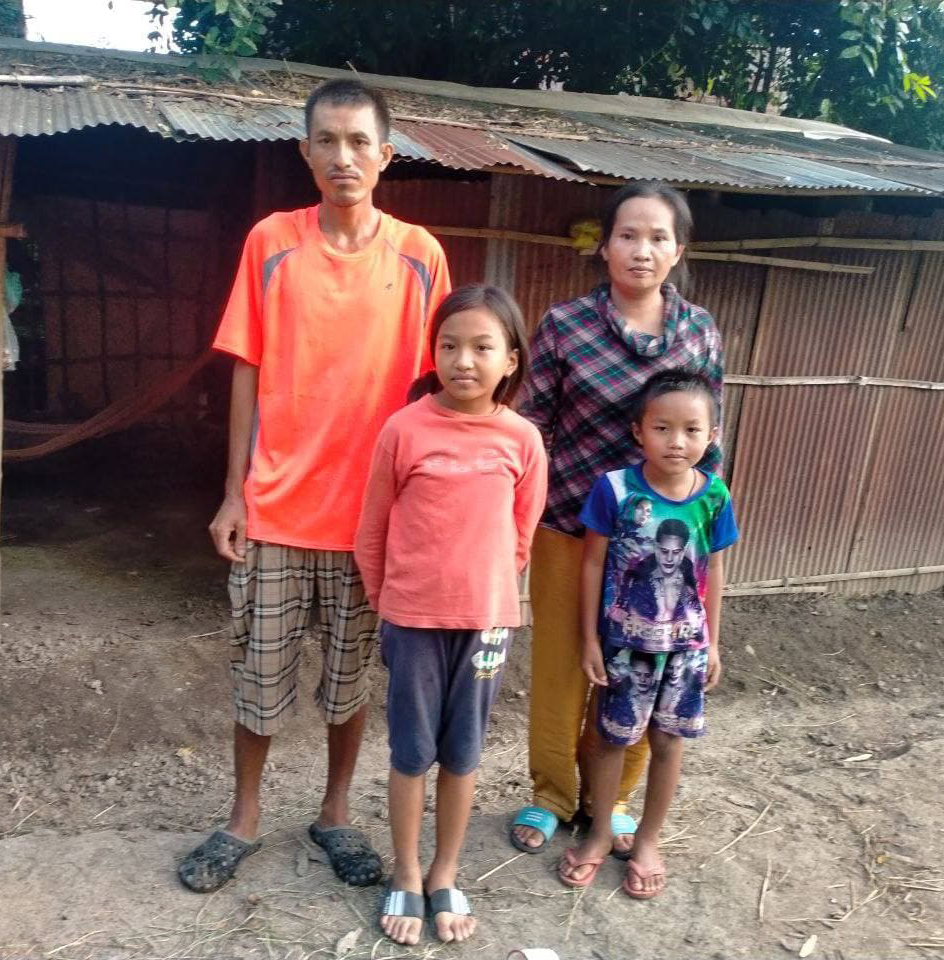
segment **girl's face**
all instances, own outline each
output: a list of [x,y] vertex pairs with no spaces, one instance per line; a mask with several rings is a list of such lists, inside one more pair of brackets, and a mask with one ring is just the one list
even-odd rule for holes
[[652,509],[651,504],[647,501],[641,501],[636,506],[634,512],[634,520],[637,525],[644,526],[650,522]]
[[612,232],[601,253],[606,262],[611,282],[620,290],[636,296],[658,288],[665,282],[671,270],[679,261],[684,250],[676,240],[673,210],[661,198],[635,197],[624,202],[618,209]]
[[649,400],[641,422],[632,424],[633,435],[642,449],[645,459],[662,475],[667,477],[683,475],[700,461],[708,446],[717,437],[717,427],[711,426],[711,412],[708,398],[700,393],[684,391],[672,391]]
[[494,408],[493,393],[502,378],[510,375],[518,366],[518,351],[509,349],[503,325],[489,310],[483,307],[477,307],[451,314],[443,323],[438,332],[435,347],[435,362],[437,374],[444,390],[437,395],[444,406],[465,413],[476,415],[491,413]]

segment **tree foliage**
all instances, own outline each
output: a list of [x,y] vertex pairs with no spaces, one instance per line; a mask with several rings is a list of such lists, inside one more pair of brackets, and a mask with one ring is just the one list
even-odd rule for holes
[[780,109],[794,116],[832,120],[919,146],[944,146],[944,106],[937,100],[938,86],[944,82],[944,0],[917,0],[663,0],[291,0],[164,0],[163,7],[175,7],[175,40],[184,51],[232,55],[254,54],[372,72],[486,85],[534,87],[556,83],[573,90],[685,98],[713,97],[723,104],[750,110]]

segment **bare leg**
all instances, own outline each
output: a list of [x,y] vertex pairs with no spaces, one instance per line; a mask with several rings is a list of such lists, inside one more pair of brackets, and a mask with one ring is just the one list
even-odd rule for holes
[[[455,888],[459,858],[471,810],[477,771],[462,775],[455,775],[440,767],[437,783],[436,824],[436,853],[425,881],[428,894],[443,888]],[[468,939],[475,930],[477,920],[473,917],[443,912],[436,915],[437,935],[442,942],[462,941]]]
[[[597,735],[592,753],[584,759],[588,770],[592,795],[599,811],[611,811],[617,798],[622,770],[625,747],[608,743]],[[612,835],[609,815],[594,816],[591,829],[584,841],[575,849],[577,859],[593,859],[607,856],[612,848]],[[564,875],[574,880],[582,880],[592,872],[592,866],[584,865],[572,868],[562,861],[561,870]]]
[[[409,891],[422,895],[423,889],[422,873],[419,859],[419,836],[421,827],[425,792],[425,776],[408,776],[390,768],[388,785],[389,811],[395,864],[391,880],[391,889]],[[422,918],[400,917],[384,915],[381,919],[381,926],[387,936],[398,943],[412,945],[418,944],[423,922]]]
[[664,864],[658,850],[658,842],[668,811],[677,789],[680,775],[683,750],[682,738],[649,728],[651,755],[642,821],[637,832],[631,859],[643,874],[652,874],[643,880],[630,869],[628,873],[630,887],[635,891],[657,893],[665,887]]
[[227,828],[228,832],[242,840],[249,842],[255,840],[260,814],[260,791],[264,765],[272,738],[256,734],[237,722],[234,729],[235,798]]
[[343,826],[349,823],[348,793],[354,772],[367,717],[367,705],[365,704],[343,724],[328,724],[328,768],[326,789],[317,823],[320,828]]

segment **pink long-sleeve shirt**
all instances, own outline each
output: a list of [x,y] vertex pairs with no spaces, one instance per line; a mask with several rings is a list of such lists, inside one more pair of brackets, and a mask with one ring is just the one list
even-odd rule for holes
[[483,629],[521,625],[517,576],[528,561],[533,534],[546,502],[547,464],[541,435],[534,426],[505,406],[489,416],[469,416],[445,408],[432,396],[427,396],[392,415],[381,430],[375,447],[362,514],[355,540],[355,555],[370,603],[383,619],[400,626],[455,629]]

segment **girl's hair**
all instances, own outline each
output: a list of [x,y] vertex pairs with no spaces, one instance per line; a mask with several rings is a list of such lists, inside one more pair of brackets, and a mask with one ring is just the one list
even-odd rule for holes
[[[511,404],[528,373],[530,360],[530,353],[524,320],[520,309],[512,297],[500,288],[481,284],[468,284],[454,290],[442,301],[433,316],[430,329],[429,350],[434,359],[439,331],[446,320],[454,314],[472,309],[483,308],[494,316],[502,328],[509,351],[518,351],[518,362],[516,369],[508,376],[501,379],[493,392],[492,400],[497,403]],[[407,394],[407,402],[411,403],[428,394],[437,392],[443,388],[434,369],[413,382]]]
[[[660,181],[640,181],[623,186],[612,194],[607,201],[603,214],[601,239],[598,249],[598,255],[608,243],[613,232],[618,212],[623,203],[636,198],[658,199],[672,210],[674,232],[677,243],[687,247],[691,240],[693,231],[693,220],[690,208],[686,199],[682,193]],[[669,275],[669,279],[684,296],[690,286],[690,276],[685,253]]]
[[673,370],[659,373],[650,378],[643,386],[633,400],[630,412],[630,422],[640,426],[649,404],[658,397],[675,392],[693,393],[704,397],[708,406],[710,426],[718,425],[720,411],[718,401],[712,389],[711,383],[704,375],[680,370]]

